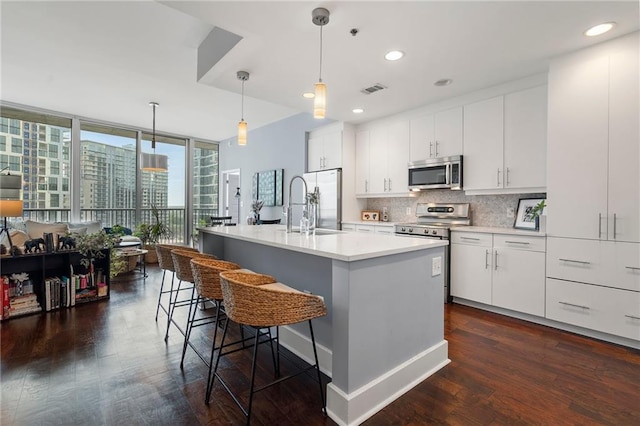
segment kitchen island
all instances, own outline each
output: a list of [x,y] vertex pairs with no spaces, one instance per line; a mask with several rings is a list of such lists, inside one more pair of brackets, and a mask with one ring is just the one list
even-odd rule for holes
[[[444,339],[443,274],[436,269],[439,261],[441,266],[447,241],[374,234],[362,234],[328,230],[317,230],[317,234],[306,236],[299,233],[287,233],[282,225],[199,228],[200,249],[257,272],[269,274],[289,286],[323,296],[328,312],[327,316],[313,320],[321,370],[333,380],[327,385],[327,413],[337,424],[350,425],[359,424],[448,363],[448,347]],[[307,326],[299,324],[280,329],[281,344],[308,361],[313,359]]]

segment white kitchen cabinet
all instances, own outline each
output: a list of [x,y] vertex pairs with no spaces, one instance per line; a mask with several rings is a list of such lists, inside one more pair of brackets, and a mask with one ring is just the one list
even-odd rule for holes
[[540,86],[507,94],[464,106],[464,181],[464,190],[472,193],[488,193],[541,192],[545,190],[546,180],[547,86]]
[[456,297],[542,317],[545,313],[545,237],[482,233],[452,232],[451,247],[451,295]]
[[342,231],[355,232],[356,228],[356,226],[355,224],[351,224],[343,223],[342,226]]
[[389,124],[381,124],[366,130],[359,131],[356,135],[356,195],[361,197],[372,196],[408,195],[408,175],[407,171],[409,142],[408,138],[409,128],[409,121],[400,121]]
[[640,292],[630,291],[548,278],[546,286],[546,318],[577,326],[640,341]]
[[557,61],[551,64],[549,75],[548,203],[550,210],[547,220],[547,232],[554,236],[617,241],[640,242],[640,149],[638,93],[638,32]]
[[309,133],[307,155],[307,170],[311,172],[342,167],[342,129],[332,126],[327,129],[318,129]]
[[535,238],[516,236],[494,235],[493,250],[492,305],[542,317],[545,312],[545,255],[544,238],[540,237]]
[[410,155],[409,162],[420,161],[427,159],[461,155],[463,143],[463,112],[462,107],[458,107],[447,110],[415,118],[410,120]]
[[451,249],[450,292],[452,296],[487,304],[491,304],[492,271],[492,234],[462,233],[451,232]]
[[355,161],[356,196],[366,196],[369,194],[370,156],[369,131],[366,130],[356,132],[355,141],[355,152],[356,150]]
[[395,232],[395,227],[394,225],[382,224],[375,224],[374,227],[374,233],[380,234],[384,234],[393,235]]

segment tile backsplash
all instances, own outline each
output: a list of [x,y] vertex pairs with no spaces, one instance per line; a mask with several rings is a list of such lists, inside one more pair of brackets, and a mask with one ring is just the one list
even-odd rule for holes
[[[415,212],[417,203],[470,203],[472,225],[491,227],[513,227],[515,215],[507,215],[508,208],[516,210],[519,198],[546,198],[546,194],[542,193],[526,194],[482,195],[467,195],[462,191],[436,190],[420,191],[416,197],[390,198],[373,198],[367,200],[367,209],[382,211],[386,206],[389,216],[389,221],[396,222],[416,222]],[[407,214],[407,208],[410,208],[411,214]]]

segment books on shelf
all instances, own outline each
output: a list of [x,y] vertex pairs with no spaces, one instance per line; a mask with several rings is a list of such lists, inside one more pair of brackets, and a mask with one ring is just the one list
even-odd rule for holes
[[33,292],[33,284],[27,273],[22,273],[18,274],[13,274],[9,276],[2,276],[0,282],[1,290],[1,302],[2,310],[0,318],[4,319],[15,316],[41,311],[42,309],[38,301],[37,295]]

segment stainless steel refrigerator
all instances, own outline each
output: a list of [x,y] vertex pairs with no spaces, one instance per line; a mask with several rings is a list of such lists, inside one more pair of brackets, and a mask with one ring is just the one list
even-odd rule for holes
[[320,228],[341,230],[342,210],[342,169],[332,169],[317,172],[307,173],[303,175],[308,187],[308,192],[312,192],[317,191],[319,196],[318,206],[316,212],[316,227]]

